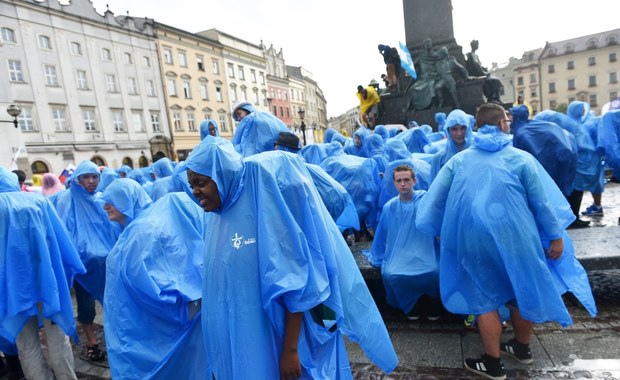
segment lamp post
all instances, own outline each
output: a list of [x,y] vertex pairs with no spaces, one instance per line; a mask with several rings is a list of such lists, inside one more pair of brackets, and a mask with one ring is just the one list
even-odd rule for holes
[[306,126],[304,122],[304,120],[305,110],[302,108],[300,108],[298,112],[299,116],[301,120],[301,124],[300,128],[301,128],[304,146],[306,146],[306,137],[305,132]]
[[0,120],[0,122],[4,122],[13,123],[16,129],[17,127],[18,129],[18,122],[17,118],[21,112],[21,108],[13,104],[7,107],[7,112],[12,118],[13,116],[13,120],[9,121],[5,120]]

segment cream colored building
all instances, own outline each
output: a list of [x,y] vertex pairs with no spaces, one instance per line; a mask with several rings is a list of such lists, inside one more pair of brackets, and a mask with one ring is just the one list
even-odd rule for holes
[[159,54],[159,64],[162,72],[167,109],[167,115],[171,131],[176,157],[179,161],[186,159],[189,153],[200,141],[200,123],[207,119],[214,119],[218,124],[221,137],[230,139],[233,133],[232,120],[230,116],[230,103],[225,78],[225,62],[222,54],[224,46],[217,42],[206,37],[184,31],[158,22],[155,29]]
[[618,97],[620,92],[620,84],[618,80],[620,49],[620,29],[613,30],[562,41],[547,43],[539,59],[540,65],[541,90],[540,95],[542,108],[556,109],[560,104],[567,104],[574,100],[587,101],[594,112],[599,113],[604,104]]
[[153,29],[152,20],[140,20],[129,17],[116,17],[109,10],[103,15],[98,14],[89,0],[73,0],[65,6],[53,0],[42,2],[1,0],[0,5],[0,87],[2,91],[0,108],[9,103],[17,104],[23,110],[19,116],[19,137],[13,132],[2,142],[4,151],[16,152],[22,144],[28,152],[19,161],[20,169],[41,173],[49,171],[60,174],[66,166],[88,160],[115,168],[125,163],[135,167],[148,165],[152,157],[170,154],[170,138]]

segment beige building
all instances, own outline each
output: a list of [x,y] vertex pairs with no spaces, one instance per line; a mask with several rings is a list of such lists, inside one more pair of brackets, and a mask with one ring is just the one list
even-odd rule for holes
[[156,28],[157,44],[159,55],[159,63],[163,77],[168,122],[171,127],[171,131],[176,157],[180,161],[186,159],[189,153],[200,141],[200,124],[203,120],[212,119],[216,121],[219,127],[220,136],[230,139],[233,133],[228,94],[225,82],[225,64],[223,56],[223,45],[206,37],[184,31],[158,22]]
[[521,100],[531,107],[532,114],[535,114],[541,110],[540,83],[540,75],[538,58],[542,50],[539,49],[525,52],[520,60],[513,61],[513,71],[514,73],[513,84],[515,92],[513,98],[513,102]]
[[589,102],[593,111],[599,114],[604,104],[618,97],[620,92],[620,86],[618,79],[620,48],[620,29],[590,35],[546,44],[539,59],[540,67],[541,89],[540,93],[541,109],[555,109],[562,104],[567,104],[574,100]]

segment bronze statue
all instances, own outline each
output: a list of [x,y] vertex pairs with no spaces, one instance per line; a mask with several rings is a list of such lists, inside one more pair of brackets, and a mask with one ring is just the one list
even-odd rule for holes
[[471,48],[471,52],[467,54],[467,58],[466,67],[469,74],[471,76],[484,79],[483,90],[485,96],[488,102],[495,101],[500,103],[500,96],[503,90],[503,85],[499,79],[491,74],[481,63],[477,54],[475,53],[479,46],[478,40],[472,40],[470,44]]

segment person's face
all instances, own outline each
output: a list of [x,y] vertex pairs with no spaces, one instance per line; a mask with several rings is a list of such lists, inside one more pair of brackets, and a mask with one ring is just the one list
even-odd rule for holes
[[510,123],[511,123],[510,119],[506,116],[501,120],[499,126],[503,133],[509,133],[510,129]]
[[359,136],[357,135],[355,135],[354,138],[354,145],[359,147],[360,145],[361,147],[361,140]]
[[117,222],[123,226],[125,225],[125,215],[120,212],[115,206],[109,203],[105,203],[104,208],[108,215],[108,220]]
[[91,193],[95,192],[98,186],[100,179],[99,174],[83,174],[78,177],[78,183],[83,187],[89,192]]
[[212,124],[210,124],[209,127],[209,133],[210,135],[215,137],[216,135],[216,129],[214,125]]
[[200,205],[205,212],[211,212],[220,208],[221,206],[221,201],[216,183],[210,177],[199,174],[187,169],[188,177],[188,181],[192,190],[192,194],[199,200]]
[[[235,114],[235,117],[240,121],[246,116],[250,113],[249,112],[245,110],[240,108],[241,109],[237,109],[234,114]],[[210,132],[211,134],[211,131]]]
[[456,125],[448,129],[452,140],[455,144],[457,147],[461,147],[464,145],[466,132],[466,127],[461,125]]
[[394,184],[398,191],[400,195],[405,195],[410,194],[415,184],[415,180],[412,175],[411,171],[394,171]]
[[119,177],[121,178],[125,178],[127,177],[127,173],[125,172],[119,172]]

